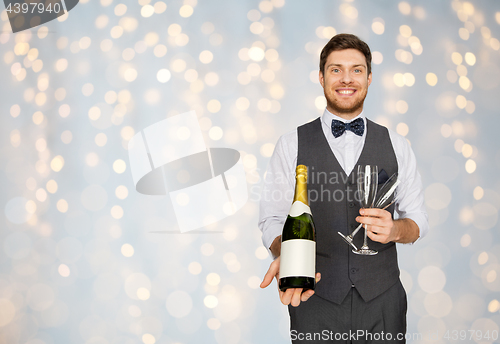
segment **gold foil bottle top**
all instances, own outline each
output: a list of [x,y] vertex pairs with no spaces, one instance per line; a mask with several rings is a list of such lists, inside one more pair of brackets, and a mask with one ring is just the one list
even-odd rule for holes
[[304,176],[307,180],[307,166],[303,165],[298,165],[296,168],[296,177],[300,176],[298,175]]

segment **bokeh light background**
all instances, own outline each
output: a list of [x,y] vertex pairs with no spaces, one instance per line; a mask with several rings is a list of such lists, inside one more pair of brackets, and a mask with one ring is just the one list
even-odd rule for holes
[[[259,196],[263,174],[279,136],[322,113],[325,103],[317,77],[320,50],[331,36],[340,32],[353,32],[368,42],[373,52],[373,80],[366,103],[365,115],[407,137],[417,155],[432,230],[424,240],[413,246],[399,245],[401,277],[408,293],[408,331],[424,336],[409,343],[446,343],[446,331],[467,331],[465,342],[492,343],[493,339],[478,339],[478,334],[500,330],[500,246],[498,230],[500,150],[498,136],[500,100],[500,7],[497,1],[430,1],[426,2],[366,1],[154,1],[83,0],[67,16],[33,29],[12,35],[5,10],[1,14],[0,55],[1,77],[0,224],[0,343],[38,344],[69,343],[109,344],[156,343],[287,343],[288,311],[279,301],[275,284],[263,291],[258,286],[271,261],[257,228]],[[164,118],[195,109],[208,147],[232,147],[242,153],[250,194],[250,201],[236,214],[210,227],[180,235],[172,207],[167,197],[141,195],[135,191],[127,158],[128,139],[144,128]]]

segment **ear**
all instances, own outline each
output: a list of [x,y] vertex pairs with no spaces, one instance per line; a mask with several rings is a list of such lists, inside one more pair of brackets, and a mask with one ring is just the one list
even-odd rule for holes
[[370,86],[372,79],[372,74],[371,72],[368,76],[368,86]]
[[323,73],[320,69],[319,74],[319,81],[322,87],[324,88],[324,78]]

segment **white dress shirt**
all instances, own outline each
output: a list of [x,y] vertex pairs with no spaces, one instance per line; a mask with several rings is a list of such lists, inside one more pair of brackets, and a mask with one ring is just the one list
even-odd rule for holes
[[[263,243],[268,250],[276,237],[280,235],[292,203],[295,186],[295,170],[297,165],[298,143],[297,128],[279,138],[264,178],[264,185],[261,196],[260,205],[259,227],[263,234]],[[428,218],[424,204],[424,196],[420,174],[417,169],[415,156],[407,140],[401,135],[389,130],[389,134],[398,164],[398,178],[401,182],[395,192],[395,211],[399,218],[410,218],[419,226],[419,240],[426,235],[429,229]],[[325,110],[321,118],[323,132],[331,149],[345,173],[349,175],[355,166],[361,154],[365,141],[367,129],[366,119],[362,113],[355,118],[361,117],[365,123],[365,129],[362,136],[358,136],[351,131],[347,130],[340,136],[336,138],[332,135],[331,124],[333,119],[345,122],[349,122]]]

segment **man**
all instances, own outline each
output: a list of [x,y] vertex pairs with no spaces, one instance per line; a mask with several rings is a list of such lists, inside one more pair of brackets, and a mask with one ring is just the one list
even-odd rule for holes
[[[281,231],[290,207],[295,182],[294,175],[295,167],[301,163],[309,167],[308,186],[309,200],[316,227],[316,252],[317,284],[315,290],[290,289],[280,293],[281,302],[289,307],[292,343],[369,342],[384,342],[403,343],[406,330],[406,295],[400,281],[395,243],[413,243],[423,237],[429,229],[424,203],[421,179],[416,167],[415,157],[405,138],[367,119],[362,106],[372,79],[370,50],[367,44],[354,35],[340,34],[333,37],[324,47],[320,56],[319,80],[324,90],[327,106],[322,116],[281,137],[278,142],[268,168],[260,208],[259,228],[263,231],[263,243],[275,257],[260,287],[267,287],[275,276],[279,281]],[[394,205],[386,209],[361,209],[355,198],[357,172],[356,165],[378,165],[380,183],[396,172],[401,182],[396,191]],[[377,250],[379,254],[372,256],[355,255],[336,231],[348,234],[361,223],[366,225],[369,247]],[[363,235],[359,233],[355,238],[355,245],[360,248]],[[393,212],[398,212],[399,219],[394,219]]]

